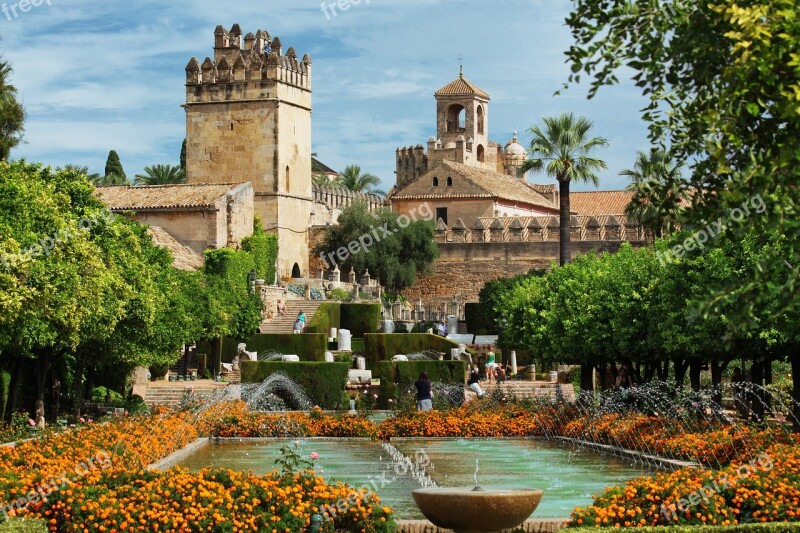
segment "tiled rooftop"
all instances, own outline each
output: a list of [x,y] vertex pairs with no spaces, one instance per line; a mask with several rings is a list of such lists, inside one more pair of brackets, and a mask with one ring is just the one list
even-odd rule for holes
[[216,200],[225,195],[231,190],[242,184],[235,183],[233,184],[185,184],[150,186],[112,186],[98,187],[96,193],[99,199],[113,210],[135,210],[185,208],[200,208],[213,206]]

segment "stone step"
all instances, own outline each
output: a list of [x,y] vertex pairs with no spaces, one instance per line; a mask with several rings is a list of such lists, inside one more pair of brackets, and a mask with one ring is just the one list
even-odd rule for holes
[[276,317],[268,321],[263,321],[260,327],[260,332],[265,334],[274,333],[291,333],[294,328],[294,323],[299,312],[303,311],[306,316],[306,323],[310,322],[317,310],[324,301],[316,300],[312,301],[304,300],[287,300],[287,314]]

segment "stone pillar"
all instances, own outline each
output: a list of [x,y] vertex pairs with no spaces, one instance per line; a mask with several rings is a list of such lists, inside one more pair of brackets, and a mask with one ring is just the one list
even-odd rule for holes
[[338,332],[338,349],[341,351],[351,351],[351,339],[351,334],[349,330],[341,329]]
[[516,374],[518,370],[516,352],[512,350],[510,354],[511,373]]

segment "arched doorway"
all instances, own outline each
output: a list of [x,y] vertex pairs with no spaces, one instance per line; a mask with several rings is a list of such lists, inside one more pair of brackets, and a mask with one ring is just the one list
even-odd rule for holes
[[299,265],[295,263],[292,269],[292,273],[291,276],[294,280],[295,279],[301,278],[301,273]]
[[453,104],[448,108],[446,121],[447,131],[448,132],[466,131],[465,120],[465,107],[459,104]]

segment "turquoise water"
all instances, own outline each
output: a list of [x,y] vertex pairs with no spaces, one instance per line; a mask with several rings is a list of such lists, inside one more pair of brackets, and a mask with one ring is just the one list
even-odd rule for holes
[[[484,487],[499,486],[510,488],[539,488],[545,490],[544,498],[533,516],[537,518],[567,518],[575,507],[590,505],[593,495],[602,491],[605,487],[619,484],[649,472],[619,460],[587,450],[574,450],[564,446],[536,440],[492,440],[455,439],[451,440],[418,440],[394,443],[397,449],[421,465],[427,465],[426,471],[439,486],[472,486],[477,462],[479,470],[477,476],[479,484]],[[394,464],[379,442],[308,440],[300,439],[299,444],[300,453],[309,458],[312,452],[318,452],[317,469],[328,481],[339,480],[356,487],[367,486],[381,497],[383,503],[394,508],[398,517],[404,519],[423,518],[412,500],[411,491],[420,486],[405,466]],[[186,459],[181,465],[196,471],[211,466],[263,474],[276,469],[275,461],[284,442],[274,441],[256,443],[244,441],[212,444]]]

